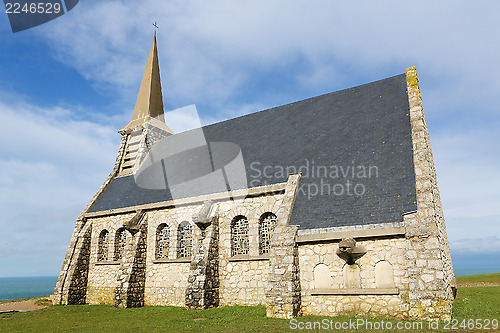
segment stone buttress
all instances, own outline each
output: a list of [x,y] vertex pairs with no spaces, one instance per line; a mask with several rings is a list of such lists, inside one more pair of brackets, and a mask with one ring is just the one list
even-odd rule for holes
[[201,231],[201,236],[197,241],[197,245],[194,249],[193,259],[190,264],[190,270],[188,280],[188,286],[185,295],[185,306],[189,309],[195,310],[219,306],[219,272],[218,268],[219,264],[219,230],[216,204],[214,210],[210,201],[204,203],[204,208],[207,207],[209,212],[211,207],[214,212],[211,216],[207,213],[206,215],[201,213],[192,217],[196,225],[200,227]]
[[132,237],[127,243],[123,257],[121,260],[117,282],[117,286],[115,290],[115,306],[120,308],[139,307],[144,305],[145,271],[146,273],[146,249],[147,227],[147,219],[144,218],[145,212],[140,209],[129,222],[125,224],[125,229],[129,232]]
[[407,251],[409,278],[409,297],[410,307],[409,316],[413,319],[435,319],[450,320],[456,285],[451,259],[450,251],[439,192],[427,125],[426,121],[415,67],[409,67],[406,72],[413,146],[413,152],[416,180],[417,212],[405,215],[404,219],[406,227]]
[[298,187],[300,179],[300,174],[289,176],[289,180],[286,187],[283,202],[278,212],[278,223],[274,230],[271,240],[271,247],[269,255],[269,270],[268,287],[266,292],[267,302],[267,316],[278,318],[292,318],[299,315],[301,306],[300,297],[300,286],[299,267],[298,246],[296,241],[298,226],[293,226],[289,225],[290,217],[297,194]]

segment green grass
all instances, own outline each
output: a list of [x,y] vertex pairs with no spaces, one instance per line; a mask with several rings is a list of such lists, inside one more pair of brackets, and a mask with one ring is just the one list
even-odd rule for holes
[[495,318],[500,319],[500,287],[459,287],[453,308],[453,315],[457,318]]
[[474,275],[457,277],[457,283],[476,283],[481,282],[492,283],[496,283],[500,284],[500,273],[494,273],[492,274]]
[[[250,307],[236,306],[211,309],[200,311],[189,311],[179,307],[148,307],[129,309],[116,309],[110,306],[100,305],[86,306],[52,306],[44,310],[21,313],[0,314],[0,332],[131,332],[235,332],[239,333],[248,332],[297,332],[310,330],[294,330],[290,328],[290,321],[265,317],[265,307],[261,306]],[[495,319],[500,320],[500,287],[463,287],[458,289],[457,299],[455,300],[453,318],[457,319],[459,323],[464,319]],[[334,322],[347,322],[348,318],[307,316],[296,319],[302,322],[319,322],[324,319]],[[441,330],[432,330],[432,332],[469,332],[469,329],[445,330],[441,323]],[[403,330],[371,330],[377,332],[413,332],[415,329]],[[395,326],[397,321],[385,318],[384,322],[390,321]],[[332,329],[337,332],[350,332],[350,330],[340,330]],[[361,329],[354,332],[369,332],[370,330]],[[423,331],[429,331],[425,322]],[[369,320],[374,323],[382,320]],[[350,319],[356,321],[355,317]],[[485,278],[490,279],[489,275]],[[486,281],[482,279],[477,281]]]
[[48,306],[52,305],[52,301],[50,299],[46,298],[42,298],[38,299],[38,300],[34,302],[34,304],[42,306]]

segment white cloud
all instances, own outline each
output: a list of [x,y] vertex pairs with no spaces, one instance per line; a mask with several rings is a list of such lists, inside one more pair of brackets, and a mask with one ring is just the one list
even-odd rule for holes
[[485,125],[480,128],[469,128],[464,124],[459,126],[450,122],[450,127],[431,133],[431,141],[437,173],[449,241],[454,244],[454,252],[460,252],[460,245],[464,238],[482,238],[492,235],[500,235],[500,194],[498,190],[500,186],[500,178],[498,172],[500,165],[500,148],[497,144],[500,140],[500,134],[497,129],[500,124],[497,120]]
[[500,235],[500,194],[498,190],[500,186],[499,168],[500,164],[500,148],[497,144],[500,140],[500,134],[497,129],[500,122],[494,122],[480,129],[457,130],[445,129],[435,135],[431,135],[431,140],[435,161],[446,223],[450,240],[455,240],[466,237],[479,237],[493,234]]
[[165,112],[165,122],[167,123],[174,133],[178,133],[197,128],[199,128],[202,126],[201,121],[196,107],[193,103],[192,105],[187,106],[170,111]]
[[0,140],[4,143],[0,149],[0,188],[0,199],[2,242],[0,249],[0,276],[19,275],[54,275],[59,270],[76,218],[112,169],[120,137],[113,128],[81,120],[74,120],[71,112],[60,108],[42,108],[24,103],[7,104],[0,102],[0,117],[4,125],[0,134]]
[[465,238],[479,238],[486,237],[489,235],[500,235],[500,215],[482,216],[471,216],[473,214],[468,214],[469,216],[464,218],[456,217],[448,217],[445,210],[445,219],[448,237],[449,241],[452,242],[458,241]]
[[297,73],[288,78],[303,91],[317,86],[324,92],[345,86],[347,80],[362,76],[371,80],[403,71],[405,66],[417,64],[422,76],[438,82],[440,98],[452,106],[460,106],[464,100],[456,97],[466,95],[476,103],[483,103],[485,98],[491,98],[500,87],[500,77],[496,57],[500,50],[498,43],[492,43],[498,31],[495,14],[500,5],[495,2],[480,5],[472,3],[423,1],[416,7],[414,3],[392,2],[383,4],[367,1],[360,3],[316,1],[313,6],[310,2],[268,1],[237,2],[231,1],[171,1],[149,0],[141,2],[141,6],[133,6],[124,1],[83,1],[75,11],[58,20],[47,35],[60,59],[73,66],[89,79],[102,84],[116,86],[127,96],[134,96],[140,79],[150,44],[153,27],[148,23],[157,20],[160,26],[158,37],[167,100],[177,106],[198,103],[200,99],[221,106],[239,94],[255,78],[277,70],[284,75],[292,66]]
[[450,242],[450,247],[452,252],[456,254],[464,254],[469,255],[482,254],[490,256],[495,254],[500,255],[500,239],[494,235],[489,237],[472,239],[470,238]]

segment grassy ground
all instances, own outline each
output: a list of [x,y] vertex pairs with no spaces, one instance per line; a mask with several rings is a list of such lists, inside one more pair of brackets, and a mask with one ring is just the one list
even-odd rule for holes
[[8,300],[4,300],[0,301],[0,304],[9,303],[21,301],[25,300],[29,300],[33,298],[22,298],[20,299]]
[[491,283],[500,284],[500,273],[494,273],[492,274],[474,275],[457,277],[457,281],[459,284],[468,283]]
[[[78,332],[236,332],[288,332],[307,331],[290,328],[290,320],[273,319],[265,317],[265,310],[264,306],[250,307],[235,306],[197,311],[190,311],[177,307],[147,307],[131,309],[115,309],[110,306],[99,305],[95,306],[52,306],[44,310],[21,313],[12,313],[0,314],[0,332],[57,332],[61,331]],[[423,323],[423,328],[411,327],[407,330],[401,329],[396,329],[397,321],[385,319],[384,323],[391,322],[394,328],[382,330],[366,329],[364,325],[356,330],[339,330],[334,328],[330,331],[345,332],[412,332],[416,331],[449,332],[471,332],[469,328],[459,328],[464,319],[493,319],[500,320],[500,287],[460,287],[454,305],[453,319],[457,319],[456,329],[444,329],[441,322],[439,330],[429,330],[427,322]],[[334,323],[354,321],[358,319],[307,316],[296,319],[301,322],[319,322],[325,319]],[[465,277],[459,278],[459,283],[466,281],[467,283],[487,281],[492,281],[500,278],[500,274],[491,274],[487,276]],[[500,331],[498,328],[484,331],[491,332]],[[404,325],[414,325],[410,322],[400,322]],[[373,324],[382,320],[369,320]]]

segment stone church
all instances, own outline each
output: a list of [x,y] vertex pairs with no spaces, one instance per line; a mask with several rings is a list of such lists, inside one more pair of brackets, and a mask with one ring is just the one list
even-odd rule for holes
[[231,305],[265,305],[269,317],[288,318],[303,315],[348,315],[418,319],[450,319],[456,287],[431,148],[415,67],[408,68],[405,73],[374,82],[277,107],[176,134],[165,124],[156,40],[155,36],[131,120],[120,132],[122,138],[113,170],[78,218],[56,286],[54,299],[57,304],[109,304],[121,307],[156,305],[180,306],[195,309]]

